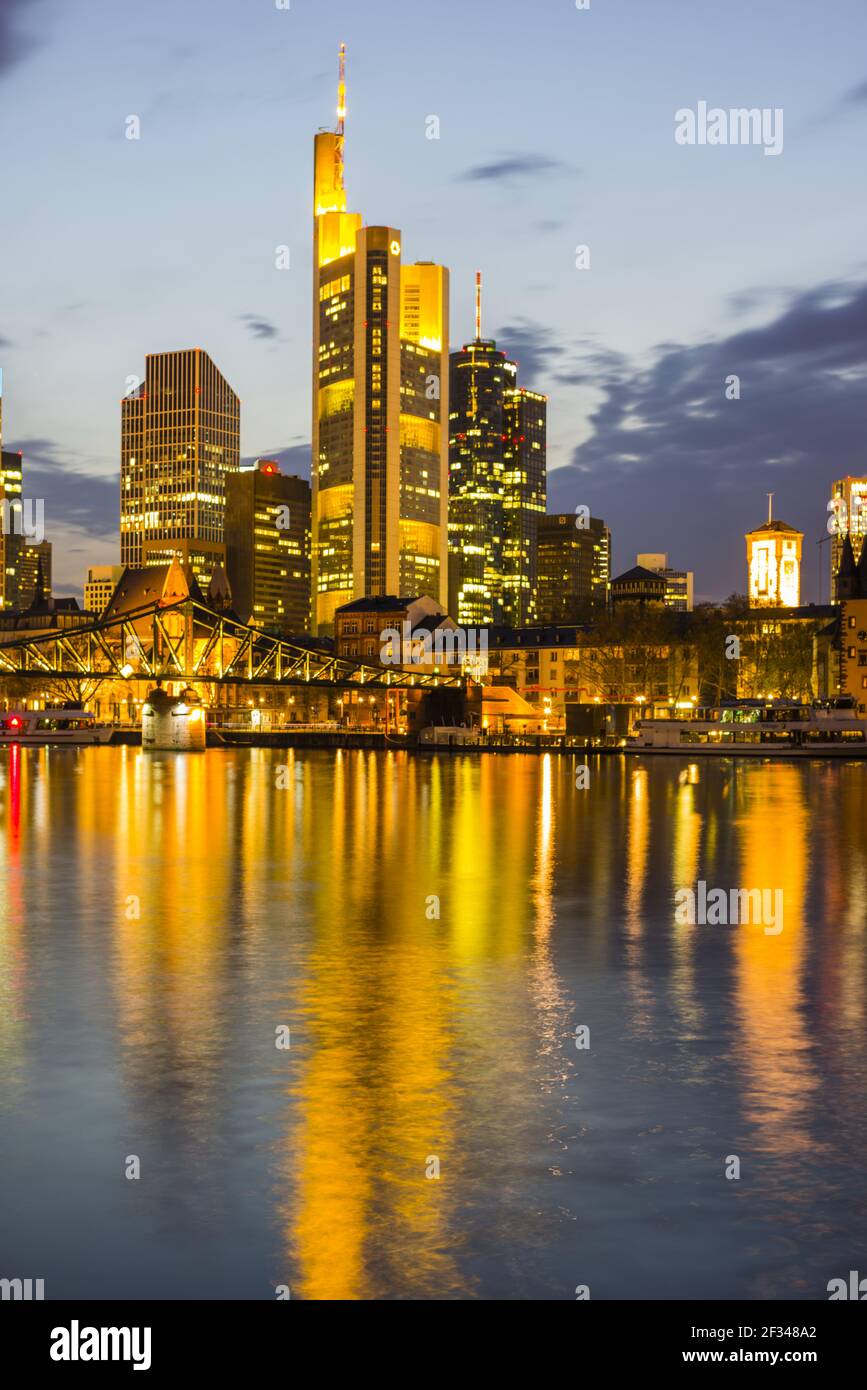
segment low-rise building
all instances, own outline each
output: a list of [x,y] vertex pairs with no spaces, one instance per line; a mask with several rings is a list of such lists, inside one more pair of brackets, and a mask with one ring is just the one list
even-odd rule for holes
[[676,611],[687,612],[694,610],[694,572],[675,569],[669,565],[667,553],[639,553],[636,558],[636,566],[658,574],[665,580],[664,604]]
[[640,566],[636,566],[611,580],[611,599],[613,604],[624,602],[636,603],[642,606],[651,603],[664,605],[666,597],[666,582],[663,576],[657,572]]

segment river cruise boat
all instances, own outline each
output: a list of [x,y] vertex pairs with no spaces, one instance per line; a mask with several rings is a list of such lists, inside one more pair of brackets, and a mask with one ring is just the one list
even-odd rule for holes
[[83,745],[109,743],[113,730],[111,725],[97,722],[93,713],[80,708],[48,708],[43,710],[11,710],[0,714],[0,746],[10,744],[48,745],[63,744]]
[[644,754],[665,753],[684,753],[690,756],[711,755],[767,757],[867,757],[867,719],[858,715],[854,702],[843,698],[835,701],[808,704],[779,700],[742,700],[710,707],[698,707],[685,716],[681,710],[659,708],[639,720],[626,743],[626,751]]

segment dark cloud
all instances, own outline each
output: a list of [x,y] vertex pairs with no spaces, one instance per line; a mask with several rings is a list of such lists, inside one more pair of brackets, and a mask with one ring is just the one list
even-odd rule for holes
[[47,539],[51,539],[52,530],[59,525],[79,527],[90,536],[103,537],[114,534],[118,528],[119,498],[119,482],[116,476],[100,476],[74,470],[74,459],[51,439],[35,438],[16,439],[11,446],[23,453],[24,495],[34,500],[42,498],[45,504],[45,523]]
[[572,172],[565,163],[552,159],[545,155],[526,153],[515,153],[506,155],[490,163],[471,167],[455,177],[457,181],[465,182],[486,181],[494,181],[505,182],[560,173]]
[[241,321],[246,323],[250,332],[254,338],[261,340],[272,340],[278,336],[278,328],[269,321],[259,316],[251,314],[240,315]]
[[22,33],[18,28],[17,19],[28,10],[32,10],[32,0],[0,0],[0,73],[12,67],[23,59],[36,45],[36,41],[31,37]]
[[[665,344],[657,349],[650,364],[640,369],[616,354],[575,351],[564,359],[555,380],[591,386],[601,397],[590,418],[591,436],[573,451],[570,465],[549,475],[549,510],[569,510],[584,502],[613,526],[617,566],[626,568],[638,550],[667,550],[673,563],[696,570],[696,590],[721,596],[744,585],[744,531],[765,518],[765,491],[775,491],[775,513],[805,532],[803,569],[806,597],[818,599],[820,553],[816,544],[826,533],[826,504],[832,482],[843,475],[867,473],[866,393],[867,389],[867,284],[830,283],[790,297],[782,311],[763,326],[699,345]],[[726,378],[739,376],[741,399],[726,400]],[[821,546],[822,596],[827,600],[827,546]]]
[[0,349],[4,349],[9,348],[13,346],[12,341],[4,337],[0,336]]
[[845,94],[842,105],[846,106],[867,104],[867,80],[860,84]]
[[554,363],[565,356],[565,349],[551,340],[551,334],[541,326],[526,319],[520,319],[503,327],[494,335],[498,347],[506,353],[508,359],[517,362],[519,367],[519,381],[521,385],[544,389],[544,374],[552,372]]

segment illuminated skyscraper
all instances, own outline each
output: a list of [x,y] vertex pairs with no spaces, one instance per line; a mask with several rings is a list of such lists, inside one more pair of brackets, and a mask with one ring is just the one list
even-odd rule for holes
[[[2,510],[2,526],[0,530],[0,608],[18,607],[20,600],[20,581],[23,550],[27,538],[22,534],[23,522],[21,509],[22,493],[22,457],[20,453],[0,449],[0,506]],[[0,397],[0,410],[2,410],[2,397]]]
[[344,178],[344,130],[345,108],[344,52],[341,48],[337,130],[316,134],[314,150],[314,237],[312,463],[312,582],[315,631],[331,632],[335,608],[367,595],[427,593],[445,603],[447,587],[447,537],[448,271],[429,262],[403,266],[400,231],[386,226],[363,227],[361,215],[348,212]]
[[27,538],[23,535],[24,521],[22,510],[22,486],[23,466],[21,453],[2,449],[3,427],[3,374],[0,368],[0,508],[2,512],[2,523],[0,527],[0,609],[18,607],[20,603],[20,586],[23,551]]
[[18,586],[18,607],[24,609],[37,600],[52,598],[52,543],[44,539],[38,543],[25,537],[22,545]]
[[515,387],[517,368],[492,341],[481,338],[481,276],[476,274],[476,338],[450,355],[449,426],[449,611],[460,625],[481,626],[503,623],[504,461],[507,391]]
[[833,483],[832,494],[834,525],[831,531],[830,556],[830,595],[832,601],[839,601],[837,579],[839,573],[845,537],[849,536],[855,561],[859,560],[867,528],[867,478],[848,476]]
[[537,551],[539,522],[546,512],[546,430],[547,396],[516,386],[507,390],[505,394],[504,489],[503,566],[503,610],[505,623],[513,628],[537,623],[538,579]]
[[226,541],[228,578],[231,584],[233,609],[243,621],[262,627],[278,628],[297,635],[310,632],[310,486],[306,479],[283,474],[274,460],[259,459],[255,469],[245,469],[229,477],[227,487]]
[[539,518],[537,553],[538,577],[537,621],[542,625],[562,625],[586,621],[605,611],[608,605],[610,582],[610,531],[602,520],[589,516],[586,526],[578,527],[576,514],[548,514]]
[[145,381],[122,401],[121,498],[121,563],[134,568],[167,564],[175,557],[190,570],[206,590],[215,567],[225,565],[224,523],[226,478],[239,468],[240,401],[205,351],[196,349],[147,355]]
[[773,494],[769,494],[768,522],[746,536],[747,557],[750,607],[798,607],[800,603],[800,569],[803,534],[782,521],[772,519],[772,502]]
[[476,338],[450,356],[449,521],[450,575],[449,610],[461,625],[506,624],[519,627],[536,621],[538,523],[546,508],[546,396],[518,387],[516,363],[509,361],[494,341],[481,337],[481,276],[476,275]]

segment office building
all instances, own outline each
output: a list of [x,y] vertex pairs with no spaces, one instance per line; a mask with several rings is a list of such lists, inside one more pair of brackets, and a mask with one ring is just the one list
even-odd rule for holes
[[89,566],[84,586],[84,609],[101,616],[111,600],[125,567],[120,565]]
[[840,601],[837,589],[837,578],[840,568],[845,538],[849,537],[856,563],[860,558],[864,537],[867,532],[867,477],[848,476],[833,483],[832,490],[833,521],[831,529],[830,556],[830,595],[832,601]]
[[226,542],[228,575],[234,610],[243,621],[264,628],[276,628],[288,633],[304,634],[310,631],[310,557],[311,495],[310,484],[300,477],[283,474],[275,460],[258,459],[255,467],[230,475],[227,482]]
[[0,529],[0,608],[17,608],[19,601],[20,573],[22,550],[25,538],[22,534],[22,457],[20,453],[0,449],[0,508],[2,512],[2,525]]
[[206,352],[196,349],[147,355],[145,380],[122,403],[121,500],[121,564],[135,568],[166,564],[177,557],[206,591],[216,568],[225,566],[224,528],[226,479],[239,468],[240,401]]
[[607,609],[610,587],[610,563],[611,541],[609,529],[601,519],[588,517],[586,526],[579,526],[576,514],[543,514],[538,521],[537,560],[538,621],[541,626],[568,624],[587,621]]
[[42,599],[46,601],[52,599],[52,544],[46,540],[36,543],[24,537],[21,549],[17,607],[23,609]]
[[470,626],[504,622],[519,626],[536,620],[538,524],[546,506],[546,396],[518,386],[516,363],[509,361],[493,340],[481,337],[481,275],[476,275],[476,338],[450,355],[449,492],[450,610],[461,624]]
[[546,512],[546,440],[547,396],[516,385],[507,389],[505,395],[505,438],[503,442],[503,556],[502,605],[504,622],[514,627],[532,625],[538,621],[537,605],[538,593],[537,555],[539,522]]
[[337,129],[316,134],[314,150],[314,238],[312,456],[312,559],[313,627],[321,635],[332,632],[335,609],[361,596],[425,592],[445,603],[447,595],[447,567],[448,271],[430,262],[403,265],[401,231],[391,226],[363,226],[361,214],[348,212],[344,175],[345,74],[342,48]]

